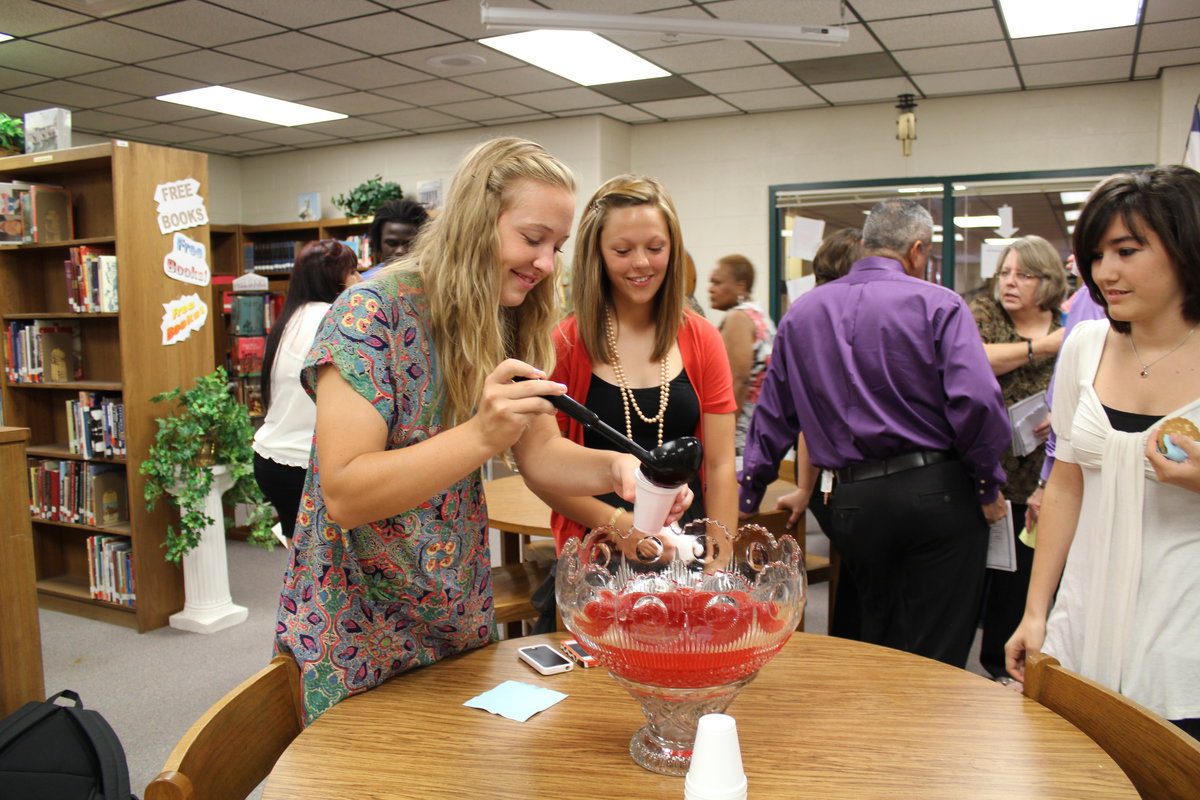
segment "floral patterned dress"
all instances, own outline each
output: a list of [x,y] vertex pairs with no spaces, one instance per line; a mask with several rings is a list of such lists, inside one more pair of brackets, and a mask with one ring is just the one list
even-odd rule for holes
[[[487,643],[495,637],[489,554],[485,538],[487,517],[480,472],[476,470],[440,494],[396,516],[345,530],[328,518],[322,495],[320,466],[314,446],[277,616],[275,651],[293,656],[300,665],[306,723],[311,721],[346,697],[374,687],[396,674]],[[345,380],[374,406],[389,428],[387,449],[397,449],[426,440],[444,430],[438,394],[437,363],[428,326],[428,305],[417,275],[390,274],[353,286],[335,302],[322,324],[300,378],[314,399],[318,368],[333,364]]]

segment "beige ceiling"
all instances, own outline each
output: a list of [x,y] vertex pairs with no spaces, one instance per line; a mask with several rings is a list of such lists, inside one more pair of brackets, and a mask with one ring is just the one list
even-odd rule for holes
[[[493,6],[616,13],[783,24],[837,24],[845,17],[851,38],[838,47],[628,33],[608,37],[673,73],[669,78],[596,87],[582,87],[478,44],[477,39],[503,32],[483,29],[476,0],[0,0],[0,31],[17,38],[0,44],[0,111],[14,115],[51,106],[69,108],[77,131],[237,156],[597,113],[631,124],[889,101],[906,92],[924,98],[1157,78],[1162,67],[1200,63],[1200,2],[1196,0],[1145,0],[1141,21],[1133,27],[1011,41],[993,0],[716,0],[490,0]],[[289,129],[156,101],[154,96],[213,84],[230,86],[345,113],[350,118]]]

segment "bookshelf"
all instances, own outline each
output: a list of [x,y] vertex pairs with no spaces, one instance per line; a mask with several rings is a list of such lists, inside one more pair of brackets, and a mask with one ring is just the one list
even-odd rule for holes
[[[117,466],[125,471],[129,521],[109,527],[31,519],[40,606],[147,631],[162,626],[183,606],[182,570],[163,559],[162,543],[170,512],[165,502],[149,513],[142,499],[145,481],[136,468],[147,455],[157,429],[155,420],[165,410],[149,400],[155,394],[179,386],[188,386],[195,377],[213,370],[215,341],[205,328],[172,346],[161,345],[163,303],[206,289],[174,280],[164,274],[163,259],[172,249],[172,234],[160,234],[156,221],[155,189],[163,183],[192,178],[200,183],[200,196],[207,196],[207,160],[204,154],[142,144],[116,141],[49,152],[0,158],[0,180],[62,185],[71,191],[75,239],[59,242],[0,245],[0,323],[33,318],[68,321],[79,325],[84,379],[23,384],[0,375],[5,424],[30,428],[27,456]],[[118,395],[123,403],[127,456],[86,456],[69,448],[66,401],[79,398],[80,391]],[[117,257],[119,311],[115,313],[82,313],[71,311],[63,263],[71,248],[83,245],[113,247]],[[113,533],[130,537],[136,588],[135,607],[93,599],[89,590],[88,537]],[[209,225],[184,229],[186,236],[209,247]],[[210,308],[209,322],[220,316],[220,308]]]

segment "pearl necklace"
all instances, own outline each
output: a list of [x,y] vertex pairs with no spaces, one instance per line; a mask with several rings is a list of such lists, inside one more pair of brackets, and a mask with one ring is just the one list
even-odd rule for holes
[[612,366],[621,396],[624,413],[626,436],[633,439],[630,406],[645,424],[657,424],[657,444],[662,446],[665,414],[669,401],[670,388],[669,371],[669,354],[664,356],[660,363],[660,402],[657,416],[647,417],[637,404],[633,391],[629,386],[621,363],[611,311],[605,317],[605,330],[607,342],[613,359]]
[[1181,348],[1188,340],[1199,325],[1193,327],[1183,338],[1178,344],[1163,355],[1147,364],[1141,358],[1134,341],[1132,329],[1129,334],[1129,340],[1136,359],[1141,366],[1140,376],[1146,379],[1149,375],[1150,368]]

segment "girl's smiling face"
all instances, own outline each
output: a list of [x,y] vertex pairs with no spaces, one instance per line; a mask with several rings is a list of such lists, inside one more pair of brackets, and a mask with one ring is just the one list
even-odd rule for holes
[[1092,276],[1104,295],[1110,315],[1116,320],[1131,322],[1148,319],[1170,312],[1182,313],[1184,291],[1173,264],[1160,238],[1150,226],[1139,220],[1134,223],[1140,230],[1140,236],[1131,231],[1122,218],[1117,214],[1105,231],[1091,266]]
[[507,307],[519,306],[528,294],[540,281],[553,274],[557,255],[570,235],[576,197],[570,190],[529,179],[521,179],[506,190],[507,206],[497,220],[497,231],[500,242],[499,262],[500,276],[500,305]]
[[644,204],[610,209],[600,235],[600,250],[615,299],[621,298],[639,304],[652,302],[663,283],[670,263],[671,243],[669,231],[662,211],[654,205]]

